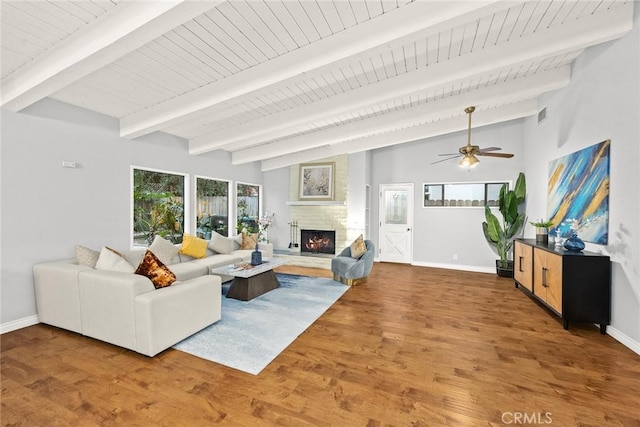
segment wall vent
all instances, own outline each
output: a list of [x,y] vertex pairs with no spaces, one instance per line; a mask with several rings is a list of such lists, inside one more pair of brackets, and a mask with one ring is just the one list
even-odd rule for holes
[[547,117],[547,111],[546,107],[543,107],[538,113],[538,123],[540,123],[546,119]]

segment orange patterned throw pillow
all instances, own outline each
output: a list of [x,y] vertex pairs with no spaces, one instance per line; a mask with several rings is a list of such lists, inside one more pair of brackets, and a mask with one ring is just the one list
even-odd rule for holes
[[167,287],[176,281],[176,275],[170,270],[149,250],[147,250],[140,264],[136,270],[135,274],[143,275],[150,279],[156,289]]
[[364,241],[362,233],[351,245],[350,247],[351,251],[351,257],[358,259],[359,258],[367,251],[365,242]]

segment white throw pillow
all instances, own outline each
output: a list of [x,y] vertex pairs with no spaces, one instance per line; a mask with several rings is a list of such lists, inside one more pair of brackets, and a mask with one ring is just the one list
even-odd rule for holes
[[135,268],[128,263],[121,254],[114,250],[105,246],[102,249],[95,268],[99,270],[115,271],[129,273],[135,273]]
[[181,248],[174,246],[174,244],[160,236],[156,235],[152,243],[149,248],[153,253],[163,264],[167,265],[176,264],[175,258],[178,254]]
[[243,235],[241,232],[240,234],[232,238],[231,238],[233,242],[234,250],[238,250],[241,248],[243,240]]
[[75,254],[76,260],[79,265],[95,268],[97,262],[99,258],[100,252],[96,251],[80,245],[75,245]]
[[220,254],[227,254],[231,253],[234,249],[234,239],[223,236],[216,232],[212,230],[212,235],[208,247],[213,251]]

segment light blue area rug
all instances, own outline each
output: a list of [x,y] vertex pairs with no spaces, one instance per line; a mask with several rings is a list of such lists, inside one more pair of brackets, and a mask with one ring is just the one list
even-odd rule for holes
[[[281,287],[246,302],[222,297],[222,319],[175,345],[174,348],[199,357],[256,375],[262,371],[274,358],[288,346],[332,305],[336,301],[341,297],[348,287],[331,279],[282,274],[277,274]],[[223,294],[228,290],[230,283],[223,284]]]

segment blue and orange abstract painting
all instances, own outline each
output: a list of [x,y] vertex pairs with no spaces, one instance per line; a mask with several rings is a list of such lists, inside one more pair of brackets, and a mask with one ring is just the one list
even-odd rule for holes
[[560,227],[561,237],[568,237],[571,233],[571,226],[575,224],[575,230],[580,238],[585,241],[604,245],[608,244],[609,200],[609,163],[610,139],[603,142],[586,148],[550,162],[549,169],[547,212],[548,219],[554,224],[550,231],[550,235],[556,235],[556,229]]

